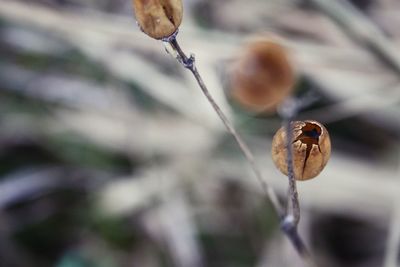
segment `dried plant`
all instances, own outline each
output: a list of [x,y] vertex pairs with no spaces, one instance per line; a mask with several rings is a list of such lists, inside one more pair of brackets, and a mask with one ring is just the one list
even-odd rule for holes
[[[316,177],[325,167],[330,157],[331,149],[331,145],[328,131],[323,125],[315,121],[296,121],[291,123],[292,131],[292,136],[293,166],[296,180],[302,181]],[[287,161],[286,136],[286,131],[283,127],[278,130],[273,139],[272,152],[272,159],[279,170],[286,175],[288,175]]]
[[[291,121],[297,112],[300,106],[296,101],[284,101],[293,89],[294,81],[294,73],[289,63],[286,51],[278,42],[266,39],[253,42],[243,49],[243,54],[239,58],[234,69],[234,73],[231,83],[233,87],[232,96],[247,108],[258,112],[268,110],[275,109],[280,106],[280,113],[284,119],[284,130],[279,130],[277,135],[285,138],[278,138],[274,145],[278,145],[279,152],[275,154],[279,160],[278,166],[289,178],[288,204],[285,212],[283,209],[274,190],[268,185],[254,159],[254,155],[211,95],[200,74],[196,67],[194,55],[187,56],[180,46],[177,40],[179,23],[175,23],[175,16],[181,17],[181,1],[155,1],[135,0],[134,4],[136,17],[139,25],[143,32],[155,39],[162,39],[168,52],[175,56],[178,61],[193,74],[201,90],[225,126],[227,130],[234,138],[248,161],[264,192],[268,197],[280,219],[282,229],[289,239],[300,256],[308,266],[315,265],[307,248],[298,233],[297,228],[300,218],[300,210],[296,185],[296,179],[301,180],[317,175],[325,165],[330,153],[329,137],[326,130],[322,125],[318,124],[320,131],[314,136],[308,136],[309,131],[307,126],[315,124],[308,123],[303,127],[293,127]],[[320,169],[309,171],[310,163],[316,159],[315,150],[321,151],[320,140],[327,156],[318,161]],[[168,19],[174,27],[165,27],[163,21]],[[298,165],[299,161],[303,162],[303,171],[300,176]],[[293,148],[301,150],[301,154],[297,151],[293,154]],[[302,155],[304,159],[300,160],[298,155]],[[296,139],[292,143],[292,134]],[[286,165],[280,162],[285,159]],[[176,29],[172,34],[171,29]],[[305,144],[304,150],[301,144]]]
[[230,80],[231,88],[230,93],[234,99],[242,106],[250,111],[259,112],[276,111],[276,109],[293,90],[295,82],[295,76],[294,71],[288,57],[288,52],[276,38],[269,36],[265,36],[252,41],[242,48],[237,58],[233,64],[232,70],[230,74]]

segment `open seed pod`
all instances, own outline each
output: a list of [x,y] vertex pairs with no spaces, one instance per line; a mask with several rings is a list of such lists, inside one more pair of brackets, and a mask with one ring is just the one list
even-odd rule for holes
[[288,51],[282,46],[277,38],[270,36],[256,38],[245,45],[239,54],[232,68],[230,75],[230,94],[233,99],[242,106],[252,112],[275,111],[277,106],[291,93],[295,82],[295,76],[294,71],[288,58]]
[[181,0],[133,0],[134,10],[136,19],[142,31],[151,37],[156,39],[160,39],[171,36],[177,30],[181,23],[183,14],[183,8]]
[[[304,121],[295,121],[291,123],[292,131],[292,139],[293,165],[295,177],[296,180],[307,180],[316,177],[325,167],[330,157],[331,149],[330,137],[326,128],[321,124],[315,121],[309,120]],[[287,162],[286,135],[285,129],[283,127],[278,130],[273,139],[272,144],[272,159],[279,170],[286,175],[288,174]]]

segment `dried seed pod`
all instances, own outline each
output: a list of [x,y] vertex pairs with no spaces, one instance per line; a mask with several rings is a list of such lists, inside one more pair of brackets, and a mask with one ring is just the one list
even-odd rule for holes
[[151,37],[157,39],[161,39],[170,36],[177,30],[180,25],[182,20],[183,11],[182,0],[133,0],[135,16],[142,31]]
[[[293,164],[294,172],[296,180],[307,180],[313,178],[319,174],[326,165],[330,157],[331,149],[330,137],[325,127],[321,124],[315,121],[309,120],[304,121],[296,121],[291,123],[292,131],[292,138]],[[273,139],[272,144],[272,159],[279,170],[286,175],[288,174],[287,165],[286,132],[283,127],[278,130]]]
[[234,100],[250,111],[256,112],[271,111],[275,110],[278,105],[291,93],[295,82],[295,76],[294,71],[288,59],[288,53],[276,38],[270,37],[264,37],[252,41],[243,48],[234,65],[231,73],[231,77],[230,81],[231,89],[230,93]]

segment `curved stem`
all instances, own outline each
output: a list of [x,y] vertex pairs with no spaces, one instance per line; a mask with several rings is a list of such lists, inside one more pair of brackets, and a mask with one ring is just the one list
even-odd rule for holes
[[169,43],[177,52],[179,56],[179,60],[183,66],[191,71],[195,78],[203,93],[217,114],[220,118],[227,130],[234,138],[250,165],[252,170],[257,178],[262,187],[263,192],[267,195],[272,204],[274,209],[280,218],[284,217],[284,213],[282,212],[282,208],[277,196],[271,187],[267,183],[263,178],[261,172],[256,163],[254,156],[247,145],[243,140],[227,117],[215,101],[205,84],[194,63],[195,60],[193,55],[187,57],[180,47],[178,43],[174,37]]
[[[215,101],[204,82],[195,65],[195,59],[193,55],[189,57],[183,52],[176,39],[176,33],[162,41],[168,43],[177,54],[176,56],[178,61],[186,68],[192,72],[200,88],[207,99],[223,123],[229,133],[233,136],[239,147],[243,153],[262,188],[263,192],[268,198],[272,205],[280,220],[281,229],[286,235],[299,255],[308,266],[316,266],[313,261],[304,242],[298,234],[297,225],[299,218],[299,213],[295,211],[294,216],[285,213],[274,190],[268,185],[255,161],[254,155],[238,133],[232,124]],[[292,198],[292,207],[299,212],[296,186],[293,174],[289,179],[289,190],[296,193]],[[291,159],[289,165],[292,165]],[[290,126],[290,119],[289,121],[289,128]]]

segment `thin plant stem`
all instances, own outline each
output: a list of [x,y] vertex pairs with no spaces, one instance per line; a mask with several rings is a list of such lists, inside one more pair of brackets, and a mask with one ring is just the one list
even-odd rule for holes
[[256,163],[254,156],[247,145],[243,140],[227,117],[215,101],[205,84],[194,63],[194,56],[187,57],[185,53],[183,52],[175,37],[169,43],[176,51],[180,57],[180,61],[184,67],[190,70],[194,76],[203,93],[217,114],[220,118],[227,130],[234,138],[250,165],[252,170],[257,178],[262,187],[263,192],[268,196],[272,204],[275,211],[281,218],[286,215],[282,212],[282,208],[277,196],[273,189],[270,187],[262,176],[261,172]]
[[[308,250],[298,233],[297,228],[297,221],[292,218],[299,218],[299,216],[295,217],[291,215],[286,214],[283,209],[274,190],[271,188],[263,177],[261,172],[255,161],[255,158],[248,146],[243,140],[227,117],[223,112],[210,93],[195,65],[195,59],[193,55],[189,57],[184,53],[176,39],[177,32],[171,36],[162,40],[171,46],[176,55],[177,59],[184,67],[192,72],[201,90],[223,123],[227,130],[233,137],[237,143],[240,149],[249,163],[251,168],[262,188],[263,193],[267,196],[279,218],[282,231],[284,232],[303,261],[309,266],[316,266],[312,259]],[[289,186],[295,189],[296,188],[295,184]],[[295,190],[296,194],[295,198],[297,201],[297,191]],[[294,207],[298,207],[298,205],[294,205]]]
[[279,113],[283,119],[283,126],[285,130],[286,136],[287,163],[288,171],[288,181],[289,185],[288,190],[288,198],[286,210],[286,218],[282,225],[286,225],[286,221],[289,221],[287,227],[289,228],[285,231],[290,233],[293,237],[292,242],[298,251],[307,255],[308,258],[310,255],[306,248],[304,243],[298,234],[298,224],[300,220],[300,207],[297,188],[293,164],[292,132],[292,122],[294,117],[298,110],[300,103],[296,103],[293,99],[287,99],[283,104],[279,110]]
[[283,119],[283,124],[285,129],[286,135],[287,164],[288,172],[288,179],[289,185],[288,192],[288,196],[287,215],[293,215],[294,224],[297,226],[300,220],[300,207],[299,203],[297,187],[296,182],[293,165],[293,161],[292,134],[292,130],[291,123],[293,119],[297,109],[294,100],[287,100],[283,105],[279,112]]

